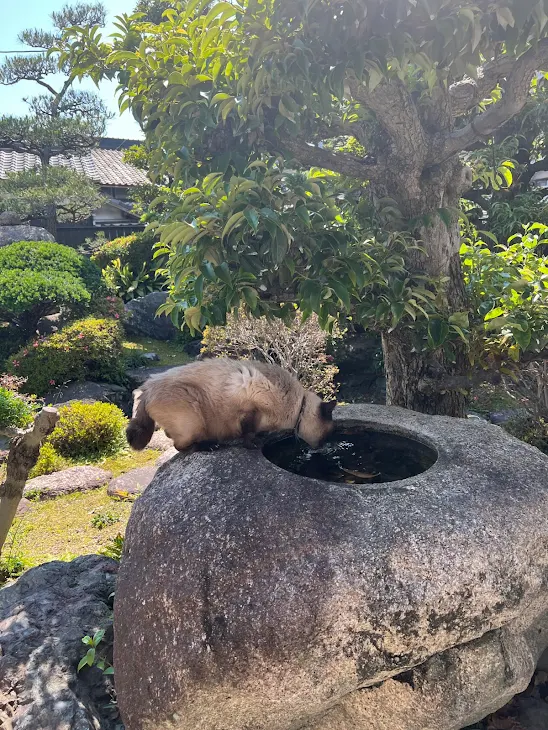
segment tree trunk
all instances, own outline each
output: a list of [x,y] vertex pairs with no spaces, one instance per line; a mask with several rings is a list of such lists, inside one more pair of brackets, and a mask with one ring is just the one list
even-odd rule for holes
[[37,462],[42,443],[54,429],[59,416],[56,409],[46,407],[37,414],[32,428],[14,438],[11,444],[8,457],[6,480],[0,487],[0,554],[3,547],[23,494],[24,487],[30,471]]
[[47,205],[46,210],[45,227],[48,232],[57,240],[57,213],[55,205]]
[[[424,352],[415,351],[412,332],[408,329],[400,327],[390,333],[383,333],[382,339],[387,386],[387,403],[430,414],[462,417],[466,416],[466,397],[460,390],[452,389],[442,390],[443,378],[449,376],[466,376],[469,372],[469,363],[464,345],[457,342],[455,362],[449,362],[441,350]],[[427,254],[413,253],[409,261],[410,271],[422,271],[433,277],[449,277],[446,287],[448,313],[468,310],[459,254],[460,242],[459,224],[456,218],[447,226],[436,214],[431,225],[421,228],[418,237]],[[439,378],[441,388],[432,390],[432,382]]]

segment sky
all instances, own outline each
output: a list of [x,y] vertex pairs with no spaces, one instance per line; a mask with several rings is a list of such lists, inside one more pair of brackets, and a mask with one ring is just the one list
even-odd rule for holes
[[[30,27],[44,29],[51,29],[49,16],[52,11],[59,10],[66,4],[68,0],[25,0],[19,4],[13,0],[5,0],[5,5],[2,9],[2,17],[0,25],[0,51],[8,51],[21,50],[26,48],[18,42],[17,37],[20,31]],[[119,115],[116,94],[116,82],[104,82],[99,89],[99,94],[107,106],[117,116],[108,123],[107,136],[136,140],[142,137],[140,129],[129,112]],[[13,86],[0,86],[0,115],[24,115],[28,111],[22,97],[35,95],[42,92],[39,86],[30,82],[22,82]],[[132,12],[137,0],[103,0],[108,12],[108,25],[104,32],[108,33],[113,31],[111,24],[116,15]],[[81,88],[96,90],[95,84],[85,80]],[[0,53],[0,60],[6,57]]]

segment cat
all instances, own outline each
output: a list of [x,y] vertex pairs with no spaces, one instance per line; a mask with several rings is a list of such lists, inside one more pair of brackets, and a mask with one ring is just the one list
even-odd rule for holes
[[318,395],[305,389],[295,377],[281,367],[257,361],[220,358],[194,362],[151,377],[134,394],[133,416],[126,430],[127,439],[131,447],[137,450],[143,450],[151,439],[157,424],[162,427],[179,452],[204,442],[221,443],[243,438],[248,446],[252,445],[254,436],[260,433],[272,433],[291,429],[313,448],[317,448],[334,429],[332,415],[337,401],[324,402]]

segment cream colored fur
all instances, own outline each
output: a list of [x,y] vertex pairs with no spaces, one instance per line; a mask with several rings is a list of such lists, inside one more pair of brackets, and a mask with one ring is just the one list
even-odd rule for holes
[[133,442],[129,432],[141,429],[147,434],[147,422],[153,421],[164,429],[180,451],[194,444],[205,441],[225,442],[257,433],[294,429],[299,421],[298,435],[315,448],[332,432],[333,424],[330,417],[334,404],[326,406],[316,394],[304,389],[297,379],[281,368],[256,361],[223,359],[209,359],[174,368],[163,374],[151,377],[135,395],[134,416],[128,428],[128,441]]

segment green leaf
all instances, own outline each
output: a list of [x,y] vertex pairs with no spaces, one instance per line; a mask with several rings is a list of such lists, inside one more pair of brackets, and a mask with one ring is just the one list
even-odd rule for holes
[[254,288],[250,287],[243,287],[242,292],[246,303],[253,312],[256,309],[259,299],[258,293]]
[[284,117],[288,119],[292,122],[295,123],[295,115],[288,109],[286,107],[281,99],[280,100],[278,106],[279,113]]
[[226,93],[222,92],[215,94],[211,100],[211,105],[215,105],[219,102],[234,98],[232,96]]
[[351,310],[351,302],[349,293],[348,289],[342,282],[331,280],[329,283],[329,285],[335,292],[337,296],[347,311]]
[[516,342],[519,346],[522,351],[525,351],[528,347],[531,341],[532,333],[529,327],[523,330],[514,327],[512,330],[512,334]]
[[247,208],[243,211],[245,217],[247,221],[254,231],[256,233],[258,229],[259,223],[259,218],[257,210],[254,208]]
[[443,345],[449,333],[449,327],[448,323],[440,319],[434,319],[430,318],[428,324],[428,333],[427,337],[429,348],[436,349]]
[[460,312],[456,312],[451,315],[448,320],[450,324],[455,325],[463,329],[469,329],[469,313],[466,311],[462,311]]
[[223,230],[221,237],[223,239],[238,225],[242,222],[245,217],[244,211],[239,211],[231,216],[227,222]]
[[401,302],[393,303],[391,305],[392,318],[391,329],[395,328],[401,319],[405,310],[405,303]]
[[224,262],[220,265],[215,267],[215,273],[218,278],[226,284],[230,286],[232,285],[232,280],[230,275],[230,271],[227,263]]
[[496,307],[490,311],[485,315],[484,320],[486,322],[488,321],[499,317],[505,313],[505,310],[501,307]]

